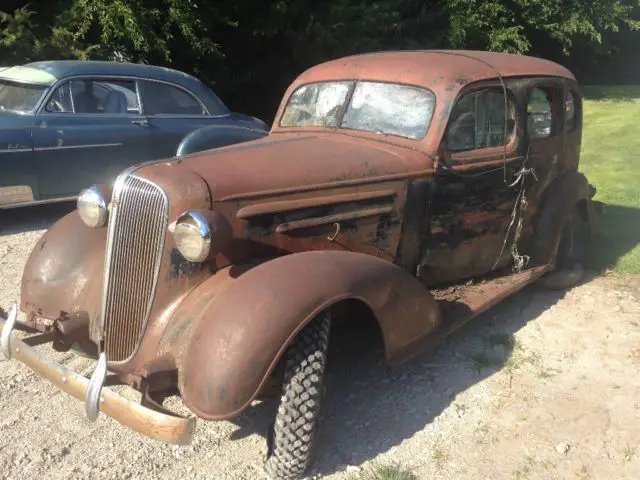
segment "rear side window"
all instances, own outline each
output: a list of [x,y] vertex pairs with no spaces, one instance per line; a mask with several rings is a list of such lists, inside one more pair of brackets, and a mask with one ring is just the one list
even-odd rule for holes
[[544,89],[534,88],[530,94],[527,105],[527,130],[530,139],[537,139],[550,137],[553,133],[553,97],[552,92]]
[[122,80],[73,80],[69,82],[74,106],[75,113],[82,113],[125,114],[135,114],[139,113],[136,85],[134,81]]
[[452,110],[446,136],[447,148],[453,152],[458,152],[503,146],[511,141],[515,134],[515,109],[509,95],[507,95],[507,105],[505,105],[505,96],[502,89],[494,88],[470,93],[462,97],[456,104]]
[[180,88],[164,83],[149,81],[142,81],[142,100],[144,107],[144,113],[148,115],[207,115],[201,104],[192,94]]

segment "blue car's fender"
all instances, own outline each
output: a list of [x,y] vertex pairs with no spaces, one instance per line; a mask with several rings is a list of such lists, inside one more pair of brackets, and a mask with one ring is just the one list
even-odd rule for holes
[[176,154],[178,156],[183,156],[202,151],[262,138],[268,134],[268,130],[259,128],[251,128],[226,124],[228,125],[214,125],[201,128],[192,132],[185,136],[179,145]]

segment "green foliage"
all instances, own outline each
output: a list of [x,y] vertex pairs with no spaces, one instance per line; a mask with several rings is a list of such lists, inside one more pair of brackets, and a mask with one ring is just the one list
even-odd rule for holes
[[541,38],[560,48],[565,55],[569,55],[576,38],[591,44],[602,44],[604,33],[610,31],[617,32],[622,24],[634,29],[640,28],[640,22],[631,18],[633,8],[639,5],[639,1],[605,0],[512,0],[508,1],[490,0],[449,0],[446,5],[451,18],[450,45],[456,48],[470,46],[497,51],[507,51],[517,53],[527,53],[535,47],[534,41]]
[[268,120],[288,83],[303,70],[321,61],[354,53],[390,49],[467,48],[526,53],[564,61],[573,58],[597,58],[597,54],[606,54],[615,48],[615,34],[621,28],[638,29],[640,22],[633,17],[639,10],[640,0],[438,0],[431,2],[420,0],[282,0],[269,1],[235,0],[62,0],[35,3],[27,0],[3,0],[0,10],[0,64],[11,64],[43,59],[77,58],[84,59],[115,59],[166,65],[193,73],[212,85],[232,108],[260,115]]

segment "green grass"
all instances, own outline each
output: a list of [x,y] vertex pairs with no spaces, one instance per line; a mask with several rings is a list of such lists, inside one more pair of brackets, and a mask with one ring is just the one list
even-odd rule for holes
[[619,273],[640,274],[640,86],[611,86],[607,87],[584,87],[584,123],[580,169],[598,190],[595,200],[603,201],[607,206],[605,214],[599,217],[599,223],[592,252],[591,267],[599,271],[610,268]]
[[418,477],[410,470],[403,467],[398,464],[375,464],[357,476],[351,476],[351,480],[418,480]]

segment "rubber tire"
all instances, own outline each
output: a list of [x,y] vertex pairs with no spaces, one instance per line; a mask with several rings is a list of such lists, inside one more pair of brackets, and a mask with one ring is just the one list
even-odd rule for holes
[[267,475],[274,480],[295,480],[301,478],[312,462],[315,446],[318,419],[328,347],[331,319],[329,311],[321,313],[302,329],[289,348],[286,354],[284,375],[281,398],[275,420],[267,436],[268,453],[265,468]]
[[554,270],[541,278],[538,282],[542,287],[553,289],[565,289],[573,286],[579,283],[584,276],[584,265],[588,256],[589,244],[588,224],[576,208],[568,216],[564,226],[562,236],[558,246],[558,251],[556,261],[556,266]]

